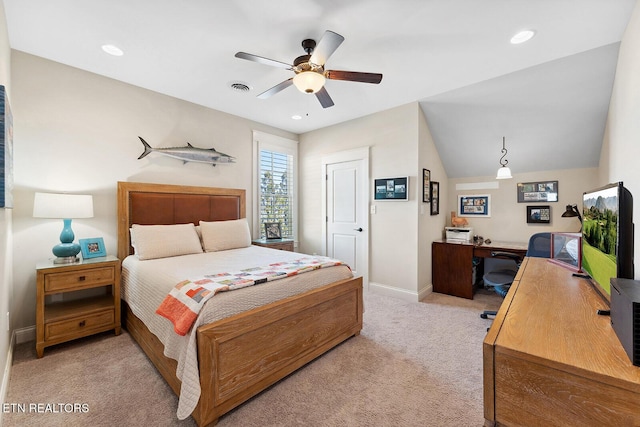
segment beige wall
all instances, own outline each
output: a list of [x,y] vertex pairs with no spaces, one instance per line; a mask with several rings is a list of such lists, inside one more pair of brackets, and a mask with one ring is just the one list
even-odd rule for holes
[[[416,300],[418,294],[430,285],[430,246],[433,230],[442,228],[442,216],[429,216],[428,204],[422,204],[422,168],[431,169],[435,180],[440,180],[446,186],[446,176],[418,104],[413,103],[362,118],[304,134],[300,136],[301,234],[301,251],[310,253],[322,251],[322,201],[318,197],[322,185],[321,164],[322,156],[339,151],[366,146],[370,147],[370,179],[400,176],[410,176],[409,187],[410,197],[408,202],[373,202],[373,198],[369,196],[370,204],[376,205],[376,214],[370,214],[369,225],[369,278],[371,285],[382,291],[387,290],[395,295]],[[370,194],[374,190],[371,183]]]
[[600,168],[602,172],[602,183],[623,181],[635,199],[634,207],[635,241],[635,279],[640,279],[640,230],[640,181],[640,169],[638,165],[640,157],[640,54],[640,1],[638,1],[626,30],[621,44],[605,134],[605,142],[601,159]]
[[[257,130],[296,140],[298,136],[253,122],[20,52],[12,51],[13,99],[15,134],[15,207],[13,212],[15,284],[14,288],[15,328],[24,328],[35,324],[35,264],[52,256],[51,249],[59,240],[61,220],[32,219],[33,199],[35,191],[85,193],[94,195],[94,218],[72,221],[76,238],[103,237],[108,253],[116,253],[116,181],[136,181],[225,187],[246,189],[250,200],[252,192],[252,131]],[[213,148],[238,158],[235,164],[212,165],[190,163],[183,165],[180,161],[153,153],[141,160],[136,160],[144,150],[137,136],[141,136],[154,147],[181,146],[189,142],[198,147]],[[248,200],[247,210],[252,213],[252,201]]]
[[[434,144],[425,119],[417,103],[408,105],[305,134],[300,136],[301,217],[301,250],[308,252],[320,252],[322,247],[322,218],[321,201],[317,196],[321,184],[321,157],[329,153],[362,146],[371,146],[370,182],[373,178],[409,175],[412,196],[409,202],[373,202],[371,195],[369,202],[377,206],[377,213],[370,215],[370,262],[369,279],[375,291],[382,290],[399,297],[420,298],[431,286],[431,241],[442,238],[444,225],[450,225],[450,212],[456,209],[458,194],[491,194],[492,213],[490,218],[469,218],[470,226],[474,227],[474,233],[493,240],[526,243],[531,234],[544,231],[577,232],[580,226],[577,219],[561,217],[567,204],[581,205],[582,193],[599,185],[597,168],[548,171],[514,175],[513,179],[498,182],[499,188],[490,190],[457,190],[457,184],[489,182],[496,183],[495,176],[458,179],[448,179]],[[552,219],[550,224],[527,224],[526,219],[526,203],[517,203],[517,182],[558,180],[560,192],[558,202],[551,203]],[[430,205],[422,202],[421,174],[423,168],[429,169],[433,180],[441,183],[440,215],[434,216],[429,215]]]
[[[0,208],[0,368],[4,374],[0,378],[0,399],[3,403],[6,392],[6,384],[8,380],[8,364],[11,360],[10,350],[11,332],[11,321],[6,316],[12,306],[13,255],[11,250],[12,242],[12,210]],[[0,84],[5,86],[11,103],[10,72],[10,53],[4,8],[4,4],[0,1]],[[13,310],[10,317],[15,317],[17,310]],[[2,415],[0,412],[0,424]]]
[[[431,251],[433,241],[441,238],[443,229],[446,223],[447,215],[449,181],[429,130],[425,116],[419,108],[418,113],[418,138],[419,142],[418,175],[423,169],[429,169],[431,174],[431,180],[439,183],[439,214],[434,216],[430,214],[431,203],[419,203],[418,230],[418,282],[420,299],[424,298],[424,291],[431,290],[432,278]],[[417,186],[419,191],[418,200],[421,200],[422,185],[418,181]]]
[[[457,211],[458,195],[469,195],[486,194],[491,196],[491,218],[466,218],[473,229],[475,234],[494,241],[526,243],[531,235],[538,232],[578,232],[580,228],[579,220],[574,218],[561,218],[568,204],[574,204],[581,208],[583,192],[598,186],[598,173],[597,168],[587,168],[585,169],[575,169],[537,172],[521,174],[513,173],[513,179],[496,181],[495,176],[453,179],[449,180],[449,203],[447,211],[447,225],[450,226],[450,211]],[[541,203],[517,203],[517,183],[543,181],[558,181],[559,193],[559,202]],[[550,205],[552,217],[550,224],[527,224],[526,219],[526,209],[527,205]],[[456,185],[482,182],[498,183],[499,189],[458,190]],[[514,164],[512,172],[517,168]]]

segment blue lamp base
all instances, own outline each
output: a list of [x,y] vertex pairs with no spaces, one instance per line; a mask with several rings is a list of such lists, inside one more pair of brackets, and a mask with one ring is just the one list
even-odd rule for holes
[[77,256],[80,251],[80,245],[76,243],[73,243],[75,236],[71,228],[71,219],[63,219],[64,226],[60,236],[61,243],[60,243],[53,247],[52,252],[56,257],[53,262],[56,264],[66,264],[79,262],[79,258]]
[[65,264],[79,262],[77,255],[80,251],[80,245],[76,243],[61,243],[55,246],[54,245],[52,252],[56,257],[53,262],[56,264]]

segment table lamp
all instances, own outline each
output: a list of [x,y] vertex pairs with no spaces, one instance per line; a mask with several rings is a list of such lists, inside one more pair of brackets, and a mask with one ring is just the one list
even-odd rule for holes
[[80,245],[74,242],[75,236],[71,227],[72,218],[89,218],[93,217],[93,200],[91,195],[58,194],[54,193],[42,193],[36,192],[34,202],[33,217],[40,218],[50,218],[63,219],[63,229],[60,235],[60,243],[53,247],[52,251],[55,256],[54,264],[62,264],[78,262],[77,254],[80,252]]

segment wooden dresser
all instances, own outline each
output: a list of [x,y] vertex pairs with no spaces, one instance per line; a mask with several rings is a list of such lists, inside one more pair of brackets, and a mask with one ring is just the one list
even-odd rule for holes
[[587,280],[572,276],[571,271],[541,258],[526,258],[484,341],[483,348],[484,374],[484,411],[487,425],[524,426],[542,425],[553,426],[640,426],[640,367],[633,366],[611,326],[609,317],[596,314],[598,309],[608,308],[608,304]]

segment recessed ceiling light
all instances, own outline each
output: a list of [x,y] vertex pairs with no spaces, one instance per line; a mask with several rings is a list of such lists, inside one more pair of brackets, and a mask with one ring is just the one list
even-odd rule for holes
[[301,120],[302,118],[302,116],[297,114],[295,116],[294,114],[291,118],[294,120]]
[[116,46],[111,44],[104,44],[106,45],[102,45],[102,50],[107,53],[114,56],[121,56],[124,54],[123,50]]
[[532,30],[524,30],[517,33],[511,38],[510,42],[513,44],[518,44],[523,43],[529,40],[534,37],[536,31]]

